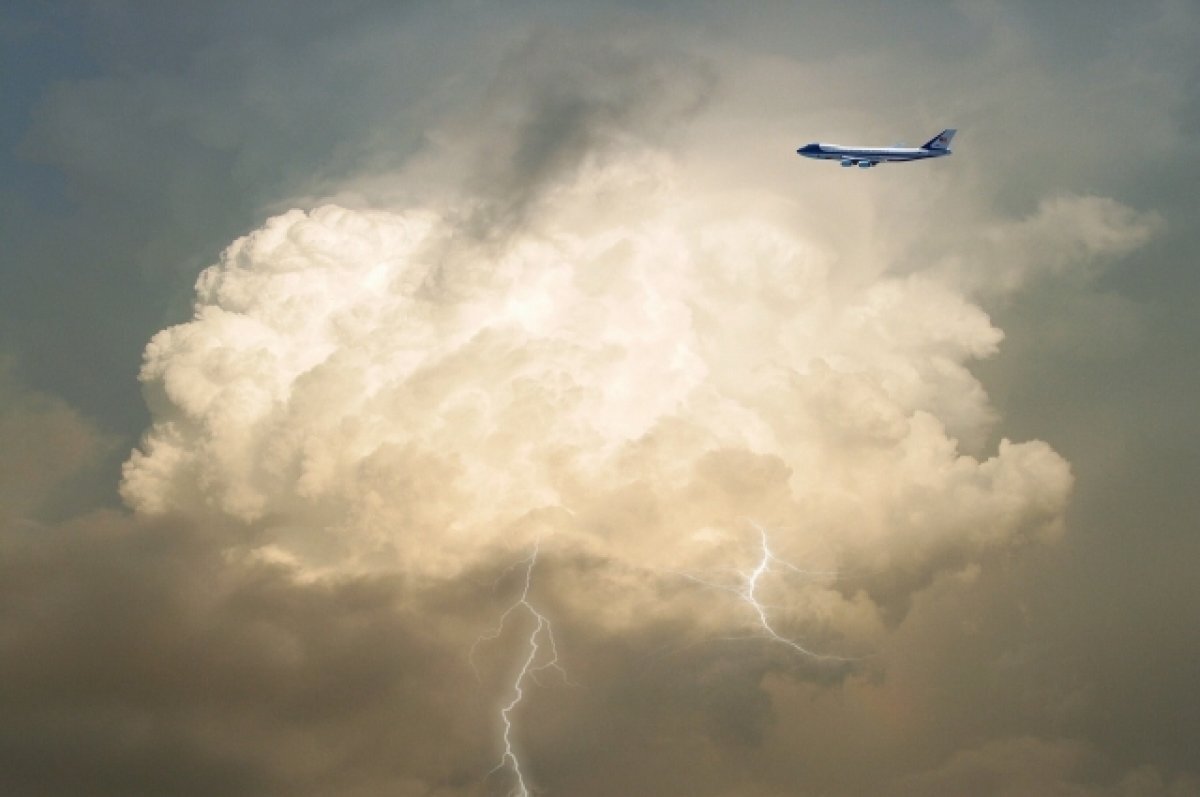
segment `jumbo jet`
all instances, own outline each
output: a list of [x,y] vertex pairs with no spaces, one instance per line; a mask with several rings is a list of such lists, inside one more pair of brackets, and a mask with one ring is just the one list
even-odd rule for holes
[[918,148],[906,147],[849,147],[820,143],[812,143],[796,149],[798,154],[805,157],[817,159],[839,160],[842,167],[858,166],[864,168],[873,167],[880,163],[910,161],[946,156],[952,154],[949,145],[957,129],[946,129]]

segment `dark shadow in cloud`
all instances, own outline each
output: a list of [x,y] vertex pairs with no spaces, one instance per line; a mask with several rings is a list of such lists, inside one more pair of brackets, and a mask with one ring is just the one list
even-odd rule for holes
[[474,729],[487,726],[469,686],[473,683],[458,641],[445,636],[446,618],[414,601],[400,580],[350,580],[335,584],[299,584],[286,569],[269,564],[232,564],[222,552],[223,533],[169,520],[148,524],[114,513],[100,513],[34,532],[5,527],[1,540],[0,597],[7,611],[0,643],[0,699],[7,722],[0,740],[0,788],[7,794],[348,794],[363,777],[378,784],[464,782],[483,769],[486,738]]
[[661,40],[623,30],[606,40],[564,29],[541,29],[501,62],[479,109],[472,117],[469,138],[462,148],[476,164],[469,182],[472,195],[480,198],[480,206],[464,225],[468,234],[483,239],[503,239],[524,223],[534,204],[544,201],[555,182],[572,178],[588,158],[609,159],[623,155],[622,143],[657,144],[703,107],[716,85],[715,67],[693,54],[663,47]]

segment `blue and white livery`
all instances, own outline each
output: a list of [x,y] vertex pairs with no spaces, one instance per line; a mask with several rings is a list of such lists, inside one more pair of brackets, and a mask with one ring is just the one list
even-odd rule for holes
[[811,143],[797,149],[797,153],[802,156],[815,159],[838,160],[843,167],[858,166],[862,168],[872,167],[880,163],[912,161],[947,156],[952,154],[949,145],[957,129],[946,129],[918,148],[908,147],[849,147],[820,143]]

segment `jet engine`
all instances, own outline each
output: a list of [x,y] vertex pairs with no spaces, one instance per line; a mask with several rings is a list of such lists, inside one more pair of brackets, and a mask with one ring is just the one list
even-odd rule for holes
[[850,167],[856,164],[852,159],[842,159],[839,164],[843,167]]

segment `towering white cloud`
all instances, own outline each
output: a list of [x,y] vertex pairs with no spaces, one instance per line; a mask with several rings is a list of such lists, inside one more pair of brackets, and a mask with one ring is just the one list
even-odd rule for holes
[[1002,334],[951,285],[924,276],[884,277],[834,268],[834,255],[796,225],[740,210],[732,197],[695,194],[667,158],[646,154],[586,165],[531,206],[526,224],[500,239],[470,235],[462,207],[363,212],[335,206],[286,212],[235,243],[199,278],[195,319],[157,334],[147,349],[143,376],[155,424],[125,467],[124,496],[136,510],[224,518],[268,528],[271,548],[312,568],[399,566],[426,573],[453,573],[496,543],[515,544],[546,528],[605,558],[649,568],[706,567],[737,559],[751,519],[776,529],[781,553],[864,574],[842,608],[905,597],[945,568],[961,568],[984,551],[1056,533],[1072,480],[1066,463],[1043,443],[1004,443],[984,461],[961,453],[955,434],[983,439],[993,420],[983,391],[965,364],[995,351]]
[[970,258],[952,257],[940,267],[955,283],[976,291],[998,294],[1012,293],[1027,286],[1039,277],[1075,273],[1087,279],[1101,273],[1102,267],[1111,264],[1142,246],[1163,227],[1162,218],[1156,212],[1139,212],[1108,197],[1061,195],[1039,201],[1036,212],[1017,220],[1006,219],[988,224],[972,234],[978,242]]

